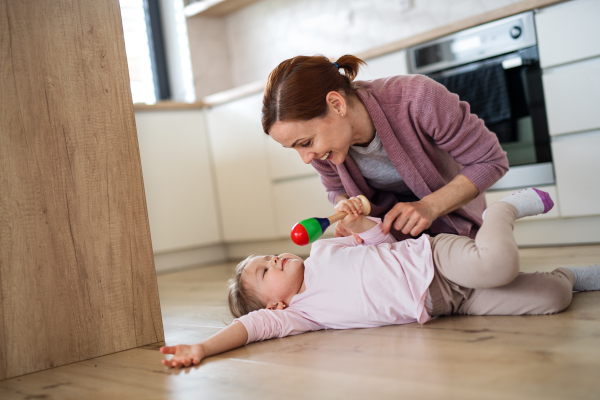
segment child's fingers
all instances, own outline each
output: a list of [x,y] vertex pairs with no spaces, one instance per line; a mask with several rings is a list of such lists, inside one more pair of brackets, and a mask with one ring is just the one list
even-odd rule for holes
[[164,354],[175,354],[176,350],[176,347],[174,346],[162,346],[159,351]]
[[161,361],[161,362],[164,366],[169,367],[170,367],[169,362],[169,361],[164,359],[162,360]]
[[361,203],[359,199],[355,198],[340,201],[334,208],[336,212],[345,212],[348,214],[357,214],[361,213]]
[[187,358],[185,360],[184,358],[183,364],[185,367],[189,367],[191,364],[191,359]]
[[353,198],[349,199],[352,203],[353,208],[356,212],[356,214],[358,214],[362,213],[362,202],[356,197],[351,197]]
[[194,358],[193,360],[193,364],[196,365],[198,365],[200,363],[200,359],[198,358]]

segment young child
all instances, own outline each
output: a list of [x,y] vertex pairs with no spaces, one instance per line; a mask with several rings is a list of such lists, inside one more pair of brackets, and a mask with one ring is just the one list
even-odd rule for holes
[[499,315],[550,314],[562,311],[571,303],[572,291],[600,290],[600,265],[589,267],[559,268],[549,273],[519,273],[518,249],[513,234],[513,222],[518,218],[549,212],[553,205],[550,195],[536,189],[526,189],[513,194],[490,206],[484,214],[484,221],[475,239],[442,233],[432,238],[424,234],[418,238],[398,242],[390,235],[382,234],[381,219],[359,216],[360,200],[353,198],[337,204],[336,211],[350,212],[341,222],[354,236],[321,240],[312,245],[310,257],[304,260],[292,254],[249,257],[238,265],[235,276],[230,282],[229,304],[231,312],[237,319],[226,328],[199,344],[162,347],[160,352],[174,356],[161,362],[168,367],[186,367],[200,362],[203,358],[230,350],[252,342],[322,329],[364,328],[415,322],[424,323],[437,316],[456,314],[473,315]]

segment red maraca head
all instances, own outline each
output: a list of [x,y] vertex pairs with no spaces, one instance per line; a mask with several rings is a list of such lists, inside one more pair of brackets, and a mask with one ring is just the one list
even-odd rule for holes
[[292,229],[291,234],[291,238],[294,243],[298,245],[303,246],[309,244],[309,235],[307,231],[304,226],[300,223],[296,223]]

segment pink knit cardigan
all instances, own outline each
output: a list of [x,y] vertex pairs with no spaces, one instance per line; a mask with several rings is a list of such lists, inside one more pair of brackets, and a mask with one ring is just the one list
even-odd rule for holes
[[[469,178],[479,190],[479,196],[466,205],[434,221],[430,228],[431,234],[452,233],[474,238],[482,222],[481,215],[486,206],[484,192],[508,171],[508,160],[495,135],[486,128],[483,121],[470,112],[469,104],[459,100],[458,95],[451,93],[442,85],[423,75],[404,75],[369,81],[356,81],[358,92],[370,115],[387,154],[399,173],[416,196],[422,198],[444,186],[460,173]],[[342,165],[336,166],[330,161],[313,160],[312,165],[318,172],[332,204],[340,194],[346,193],[350,196],[365,195],[372,203],[372,216],[382,218],[398,201],[392,193],[370,188],[353,159],[348,156]],[[409,236],[393,230],[393,234],[399,241]]]

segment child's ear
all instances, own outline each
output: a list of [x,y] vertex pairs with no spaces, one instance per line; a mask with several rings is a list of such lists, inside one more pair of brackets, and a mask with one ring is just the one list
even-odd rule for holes
[[286,307],[285,306],[283,302],[278,302],[276,303],[268,303],[266,307],[264,308],[271,310],[282,310]]

